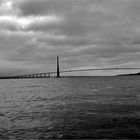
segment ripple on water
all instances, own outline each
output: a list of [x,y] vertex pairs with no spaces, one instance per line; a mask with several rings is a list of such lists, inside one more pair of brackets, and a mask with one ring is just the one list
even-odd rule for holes
[[99,77],[81,78],[79,77],[77,78],[42,79],[18,80],[0,81],[0,139],[48,139],[87,138],[136,138],[140,138],[140,120],[139,116],[140,104],[140,92],[139,94],[140,86],[139,88],[140,79],[136,79],[128,77],[123,78],[117,77]]

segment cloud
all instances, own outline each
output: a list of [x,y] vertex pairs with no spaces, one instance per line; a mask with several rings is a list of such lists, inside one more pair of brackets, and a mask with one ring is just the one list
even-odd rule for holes
[[90,0],[84,1],[86,0],[80,0],[75,1],[75,0],[70,1],[64,0],[57,0],[59,1],[53,0],[42,0],[40,1],[36,0],[32,0],[30,1],[22,1],[18,3],[18,5],[20,8],[21,14],[27,17],[30,16],[38,16],[42,15],[46,16],[50,15],[54,15],[59,18],[63,19],[61,22],[48,24],[46,22],[36,23],[35,22],[28,27],[26,28],[30,30],[34,30],[51,31],[56,32],[60,34],[64,34],[69,36],[84,35],[89,33],[87,32],[96,31],[102,29],[102,26],[103,22],[108,21],[113,16],[107,13],[106,10],[108,7],[105,9],[104,9],[102,4],[100,7],[94,11],[87,9],[90,8],[91,10],[91,3],[93,6],[94,2],[93,0],[93,2]]
[[9,67],[9,72],[11,66],[11,71],[18,71],[21,73],[24,71],[46,71],[55,70],[55,59],[58,54],[62,58],[63,64],[62,69],[67,69],[67,66],[71,68],[90,67],[99,67],[119,65],[123,66],[124,65],[137,66],[139,62],[140,48],[139,50],[140,38],[140,19],[139,15],[140,11],[140,2],[136,0],[72,0],[20,0],[16,1],[4,0],[0,0],[0,57],[3,64],[0,69],[0,72],[3,72],[3,69]]

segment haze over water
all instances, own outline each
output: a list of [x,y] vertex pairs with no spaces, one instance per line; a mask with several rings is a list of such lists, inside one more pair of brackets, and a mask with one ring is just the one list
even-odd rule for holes
[[39,79],[26,79],[0,80],[0,139],[50,139],[84,138],[140,138],[140,76],[119,76],[117,77],[77,77],[61,78]]

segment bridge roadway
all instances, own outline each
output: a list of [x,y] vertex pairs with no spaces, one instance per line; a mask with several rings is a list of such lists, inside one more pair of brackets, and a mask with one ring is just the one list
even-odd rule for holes
[[[45,73],[41,73],[29,74],[22,75],[8,76],[1,76],[0,79],[26,79],[29,78],[27,79],[32,78],[51,78],[53,74],[54,75],[58,73],[56,72],[49,72]],[[136,70],[140,69],[140,68],[131,68],[127,67],[129,68],[95,68],[91,69],[93,68],[89,69],[80,69],[66,70],[60,71],[60,73],[68,73],[73,72],[88,71],[93,71],[104,70],[102,71],[106,70],[104,71],[109,70]],[[52,77],[56,77],[58,76],[54,76]]]

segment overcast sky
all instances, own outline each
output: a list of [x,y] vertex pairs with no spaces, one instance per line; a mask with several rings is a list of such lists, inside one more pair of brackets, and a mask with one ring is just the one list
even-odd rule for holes
[[95,68],[106,67],[140,67],[140,0],[0,0],[0,74],[20,74],[25,73],[55,71],[55,63],[57,54],[61,59],[61,69]]

